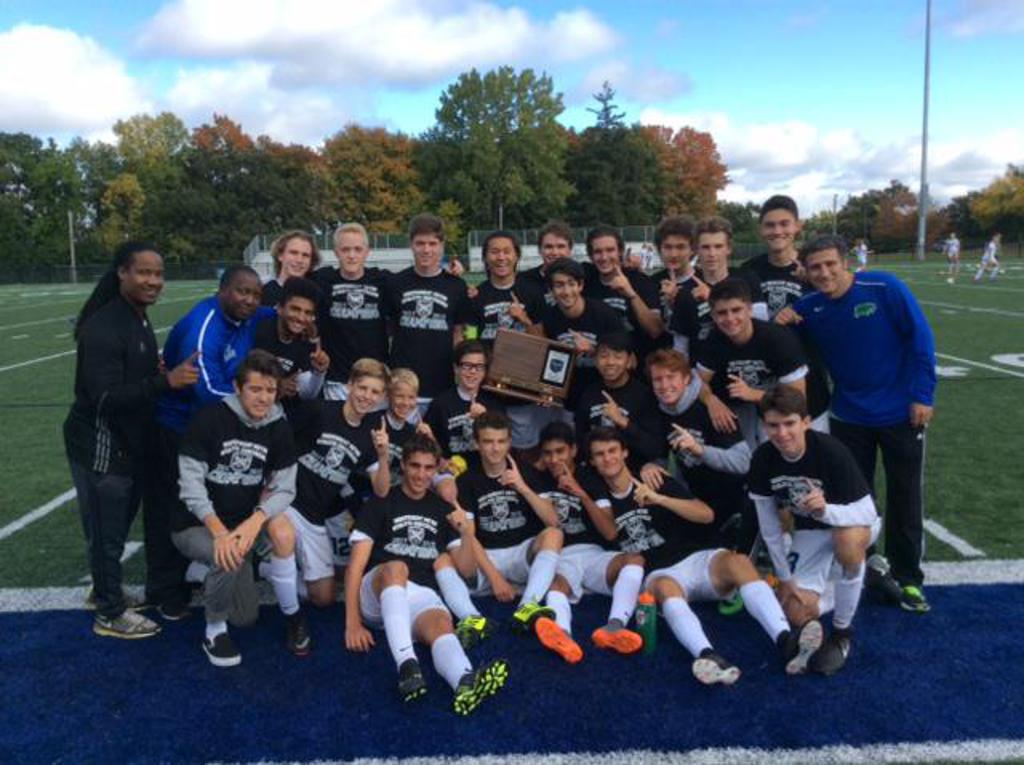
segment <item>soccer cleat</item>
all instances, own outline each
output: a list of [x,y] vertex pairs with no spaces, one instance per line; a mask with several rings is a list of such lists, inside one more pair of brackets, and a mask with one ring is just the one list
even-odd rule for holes
[[165,603],[157,605],[156,611],[164,620],[173,622],[183,620],[189,617],[191,613],[187,604],[175,603]]
[[469,714],[473,711],[487,698],[495,694],[506,684],[509,674],[508,662],[504,659],[497,659],[475,672],[467,673],[460,681],[456,689],[453,704],[453,708],[456,713],[464,716]]
[[399,668],[398,692],[404,702],[411,702],[425,695],[428,690],[417,659],[407,659]]
[[810,658],[808,665],[809,671],[828,676],[835,674],[844,666],[850,652],[852,632],[848,629],[841,629],[835,628],[830,636]]
[[640,651],[643,645],[643,639],[639,634],[624,627],[613,630],[606,625],[595,630],[591,636],[592,641],[600,648],[614,651],[621,654],[628,655]]
[[692,671],[696,679],[704,685],[712,685],[716,684],[731,685],[737,681],[741,674],[740,669],[710,649],[705,649],[699,657],[692,663]]
[[243,658],[227,632],[222,632],[214,637],[212,641],[204,637],[202,648],[211,663],[217,667],[231,667],[239,665]]
[[537,619],[544,617],[554,620],[556,616],[554,609],[541,605],[535,601],[529,601],[521,604],[514,613],[512,619],[512,623],[515,630],[525,633],[530,631]]
[[494,624],[485,617],[480,615],[470,615],[460,620],[456,626],[455,633],[464,650],[468,650],[472,648],[478,643],[487,638],[494,632]]
[[779,646],[786,673],[792,675],[805,673],[810,657],[821,647],[823,640],[823,629],[821,623],[816,620],[811,620],[795,631],[787,631],[780,636]]
[[884,556],[876,553],[870,556],[867,561],[865,576],[865,585],[869,592],[882,604],[894,606],[900,604],[902,597],[902,592],[899,584],[891,574],[890,565]]
[[312,646],[312,641],[307,621],[304,612],[300,609],[293,614],[285,616],[286,624],[286,639],[288,650],[296,656],[302,657],[310,654]]
[[159,633],[162,629],[159,625],[147,618],[133,611],[127,610],[118,616],[113,618],[104,617],[98,614],[94,618],[93,631],[96,635],[124,639],[141,639],[151,637]]
[[720,614],[727,616],[732,616],[738,614],[743,611],[744,607],[742,596],[737,588],[732,597],[726,600],[719,601],[717,608]]
[[583,652],[580,646],[553,620],[547,617],[538,617],[534,623],[534,630],[539,640],[543,646],[561,656],[567,663],[574,664],[579,663],[583,657]]
[[912,585],[907,585],[902,588],[899,603],[900,607],[905,610],[916,613],[927,613],[930,609],[930,605],[920,587]]

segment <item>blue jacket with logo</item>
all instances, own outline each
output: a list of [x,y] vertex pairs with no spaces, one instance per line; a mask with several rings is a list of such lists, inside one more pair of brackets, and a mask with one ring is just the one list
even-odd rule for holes
[[818,345],[835,385],[831,411],[836,418],[856,424],[881,427],[907,422],[911,403],[933,404],[936,381],[934,337],[922,310],[906,285],[893,275],[877,272],[855,274],[852,286],[841,298],[830,299],[816,292],[802,298],[792,307],[804,319],[798,326],[800,332]]
[[260,320],[277,315],[273,308],[261,307],[247,320],[238,322],[227,316],[221,307],[216,295],[199,302],[173,326],[163,349],[163,357],[166,368],[171,370],[198,350],[200,354],[195,363],[199,371],[199,380],[195,385],[179,390],[172,390],[162,395],[157,404],[157,419],[163,426],[182,434],[196,411],[207,404],[218,401],[234,392],[233,381],[239,365],[254,345],[255,328]]

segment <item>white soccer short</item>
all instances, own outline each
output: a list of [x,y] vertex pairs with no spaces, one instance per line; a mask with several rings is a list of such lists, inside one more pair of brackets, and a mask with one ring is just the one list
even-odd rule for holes
[[[435,609],[448,610],[438,593],[434,590],[411,581],[407,581],[406,588],[409,610],[410,624],[414,625],[417,618],[424,612]],[[380,600],[373,588],[373,580],[380,566],[376,566],[364,574],[360,587],[360,611],[363,619],[370,627],[383,628],[383,621]]]
[[611,588],[607,583],[606,572],[613,559],[622,553],[607,550],[596,544],[573,544],[564,548],[561,552],[556,572],[568,582],[571,591],[570,602],[577,603],[584,593],[590,593],[611,596]]
[[717,592],[711,583],[710,566],[715,556],[729,551],[723,548],[697,551],[672,566],[652,571],[644,579],[644,589],[649,589],[652,583],[659,577],[668,577],[677,583],[683,590],[688,602],[725,600],[732,596],[733,590],[723,593]]
[[350,555],[349,537],[354,522],[351,514],[348,510],[325,519],[325,526],[332,548],[333,564],[339,568],[347,565]]
[[326,527],[309,522],[296,508],[290,507],[285,511],[294,528],[296,537],[295,550],[296,561],[305,581],[310,582],[334,577],[334,547]]
[[[529,551],[536,537],[532,537],[513,547],[485,549],[486,554],[504,578],[513,584],[521,585],[526,583],[530,569]],[[487,595],[492,594],[491,584],[482,570],[477,571],[477,583],[473,591],[476,595]]]
[[[828,581],[841,577],[840,567],[834,557],[833,529],[803,529],[794,531],[792,535],[792,545],[788,555],[793,579],[797,587],[822,595],[825,591]],[[875,543],[881,528],[881,520],[877,518],[872,525],[870,542]]]

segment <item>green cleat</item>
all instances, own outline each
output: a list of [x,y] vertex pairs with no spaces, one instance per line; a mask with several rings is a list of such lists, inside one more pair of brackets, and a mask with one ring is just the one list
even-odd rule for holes
[[912,585],[906,585],[902,589],[899,605],[904,610],[916,613],[925,613],[930,610],[930,606],[923,592],[919,587]]
[[467,673],[460,682],[456,690],[453,704],[453,708],[456,713],[463,716],[469,715],[487,698],[495,694],[506,684],[509,675],[508,662],[504,659],[497,659],[473,673]]
[[494,632],[494,624],[485,617],[478,615],[471,615],[460,620],[455,629],[455,633],[464,650],[470,650],[478,643],[487,638]]
[[525,633],[532,632],[536,620],[542,617],[546,617],[555,621],[556,615],[554,609],[541,605],[535,601],[529,601],[520,605],[513,614],[512,621],[513,628],[517,631]]
[[719,613],[725,616],[733,616],[743,611],[744,605],[742,597],[738,589],[737,589],[732,597],[726,600],[719,601],[718,606]]

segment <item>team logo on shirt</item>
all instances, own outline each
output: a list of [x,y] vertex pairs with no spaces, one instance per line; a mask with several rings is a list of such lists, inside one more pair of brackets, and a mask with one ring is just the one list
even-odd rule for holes
[[263,482],[263,469],[268,453],[268,448],[260,444],[238,439],[230,439],[223,444],[217,465],[208,473],[207,478],[210,482],[221,485],[233,485],[252,486]]
[[431,315],[433,311],[433,300],[429,297],[421,297],[416,301],[415,310],[416,315],[421,318],[425,318]]
[[392,526],[392,540],[383,546],[386,551],[397,556],[428,560],[434,560],[437,556],[437,548],[433,541],[436,537],[438,529],[437,521],[428,517],[417,515],[400,517],[395,519]]
[[772,384],[776,380],[763,360],[756,359],[741,359],[728,361],[726,372],[729,376],[734,375],[739,376],[749,386],[758,388]]
[[579,534],[586,530],[581,515],[581,504],[578,498],[568,496],[559,492],[546,492],[540,495],[553,503],[560,525],[564,533],[570,535]]
[[249,450],[237,449],[232,453],[230,460],[230,466],[231,470],[238,473],[242,473],[248,471],[252,464],[252,454]]
[[313,449],[298,458],[298,462],[312,473],[327,481],[343,487],[343,491],[351,492],[348,482],[351,469],[350,465],[356,465],[362,454],[359,448],[343,437],[334,433],[324,432],[317,440]]
[[[502,532],[520,528],[526,524],[527,520],[523,513],[519,510],[514,490],[500,489],[483,495],[479,498],[477,518],[481,529],[487,532]],[[511,505],[516,502],[515,508]]]
[[644,507],[638,507],[617,517],[615,522],[621,534],[623,531],[626,537],[619,542],[623,551],[634,553],[647,551],[664,545],[666,541],[650,524],[651,519],[649,510]]
[[379,292],[378,287],[368,284],[337,284],[332,287],[332,303],[330,309],[331,318],[339,319],[376,320],[380,318],[380,314],[378,306]]
[[429,290],[412,290],[405,293],[402,298],[403,310],[399,320],[400,326],[405,328],[449,331],[451,328],[447,320],[448,298],[445,294]]
[[784,475],[772,478],[770,483],[773,495],[779,508],[787,510],[796,515],[813,518],[812,514],[802,509],[803,500],[812,490],[823,490],[823,482],[819,479],[802,476],[788,476]]
[[348,306],[353,309],[360,309],[364,304],[365,300],[365,296],[362,291],[353,290],[348,292],[347,299]]
[[854,318],[866,318],[872,316],[877,310],[877,304],[871,302],[857,304],[854,308]]

